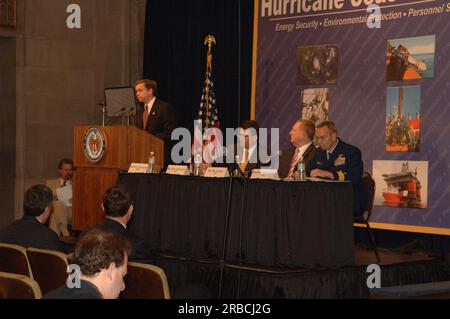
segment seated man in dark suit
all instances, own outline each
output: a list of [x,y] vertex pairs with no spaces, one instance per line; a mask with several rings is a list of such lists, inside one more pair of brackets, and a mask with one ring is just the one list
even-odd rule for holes
[[[127,225],[132,217],[134,207],[132,202],[130,193],[121,185],[116,185],[111,187],[105,192],[102,205],[105,215],[105,220],[101,223],[95,226],[92,230],[98,230],[111,231],[121,235],[131,242],[132,249],[129,256],[130,261],[149,263],[154,263],[154,258],[148,243],[143,240],[132,235],[130,233],[127,229]],[[85,236],[84,232],[81,236]]]
[[71,287],[67,284],[47,294],[43,299],[117,299],[121,291],[125,290],[125,285],[123,279],[127,272],[128,255],[131,248],[130,243],[123,237],[113,232],[96,230],[88,233],[77,242],[74,252],[70,259],[72,265],[77,265],[79,269],[78,277],[76,273],[74,280],[69,282],[74,285]]
[[307,173],[310,166],[311,161],[314,157],[316,148],[312,142],[315,132],[315,127],[313,122],[309,120],[304,120],[302,119],[295,122],[289,134],[292,147],[282,152],[280,159],[278,173],[280,178],[287,178],[285,177],[293,178],[295,173],[297,170],[297,165],[300,160],[303,160]]
[[324,121],[316,126],[316,137],[321,149],[317,150],[314,159],[313,164],[309,169],[311,177],[325,178],[343,181],[351,181],[353,188],[353,210],[355,215],[359,216],[367,209],[368,201],[368,196],[363,187],[361,182],[363,171],[363,162],[361,156],[361,151],[356,147],[349,144],[345,143],[338,138],[336,125],[330,121]]
[[14,222],[10,225],[0,232],[0,242],[5,243],[19,245],[26,248],[31,247],[66,252],[70,250],[70,246],[60,241],[57,234],[45,225],[52,212],[53,194],[52,190],[48,187],[44,185],[35,185],[26,191],[23,200],[23,207],[24,215],[21,219]]
[[253,170],[261,168],[270,165],[270,152],[259,144],[259,126],[257,122],[253,120],[244,120],[238,129],[238,143],[228,147],[226,154],[225,153],[223,163],[233,163],[237,160],[237,165],[239,165],[240,169],[246,176],[250,176]]
[[[134,236],[127,230],[127,225],[131,219],[134,207],[131,199],[131,195],[127,189],[121,185],[114,185],[105,192],[102,206],[105,213],[105,221],[99,224],[89,231],[81,235],[81,238],[93,231],[111,231],[124,237],[131,243],[131,250],[129,254],[129,260],[136,262],[155,264],[155,260],[149,244],[144,240]],[[201,284],[196,283],[178,287],[172,292],[172,297],[177,299],[194,298],[199,298],[201,299],[210,297],[210,293],[208,288]]]

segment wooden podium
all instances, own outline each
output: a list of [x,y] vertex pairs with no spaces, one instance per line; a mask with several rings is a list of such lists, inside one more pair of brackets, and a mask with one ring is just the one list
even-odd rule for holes
[[164,141],[134,126],[74,126],[73,158],[74,162],[73,189],[73,230],[85,230],[103,221],[104,215],[101,206],[104,192],[117,181],[119,172],[128,170],[131,163],[147,163],[150,152],[154,152],[156,159],[156,167],[162,168],[164,161]]

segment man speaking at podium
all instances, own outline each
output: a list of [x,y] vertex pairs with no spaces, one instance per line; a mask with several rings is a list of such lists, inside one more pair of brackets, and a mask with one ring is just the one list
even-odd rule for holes
[[146,131],[153,135],[162,139],[166,142],[170,140],[171,134],[176,125],[176,119],[174,111],[170,104],[157,98],[157,83],[153,80],[145,80],[147,79],[138,81],[135,85],[135,91],[137,99],[140,104],[137,108],[135,123],[137,127]]

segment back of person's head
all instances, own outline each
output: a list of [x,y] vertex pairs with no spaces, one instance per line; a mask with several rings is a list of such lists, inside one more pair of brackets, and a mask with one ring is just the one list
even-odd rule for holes
[[305,119],[301,119],[296,122],[300,123],[302,128],[306,134],[309,139],[310,140],[312,141],[314,137],[315,133],[315,125],[313,121]]
[[105,269],[109,268],[111,264],[114,264],[116,269],[123,266],[126,261],[126,255],[129,255],[131,248],[130,242],[125,238],[117,233],[95,229],[93,229],[80,238],[76,244],[74,252],[70,257],[71,263],[79,266],[83,276],[91,277]]
[[104,195],[103,200],[103,206],[106,216],[113,217],[122,217],[126,215],[132,203],[131,195],[124,185],[114,185],[107,190]]
[[53,195],[52,190],[48,187],[44,185],[35,185],[30,188],[25,192],[23,202],[23,211],[25,216],[36,217],[42,215],[47,207],[51,207],[53,200]]

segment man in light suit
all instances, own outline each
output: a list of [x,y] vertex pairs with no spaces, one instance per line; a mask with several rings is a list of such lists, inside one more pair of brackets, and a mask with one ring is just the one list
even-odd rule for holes
[[292,147],[283,151],[280,157],[279,167],[278,171],[280,178],[293,177],[293,175],[297,170],[297,164],[301,159],[305,163],[305,167],[307,171],[314,156],[316,148],[312,142],[315,132],[315,127],[313,122],[309,120],[304,120],[302,119],[295,122],[289,134]]
[[46,185],[52,190],[54,198],[53,205],[53,213],[50,218],[49,227],[51,229],[59,236],[65,237],[69,237],[70,233],[68,229],[68,225],[72,223],[72,207],[67,207],[60,201],[58,199],[56,190],[61,187],[72,186],[73,165],[73,161],[67,158],[63,158],[59,163],[58,168],[58,173],[59,177],[57,179],[47,180]]

